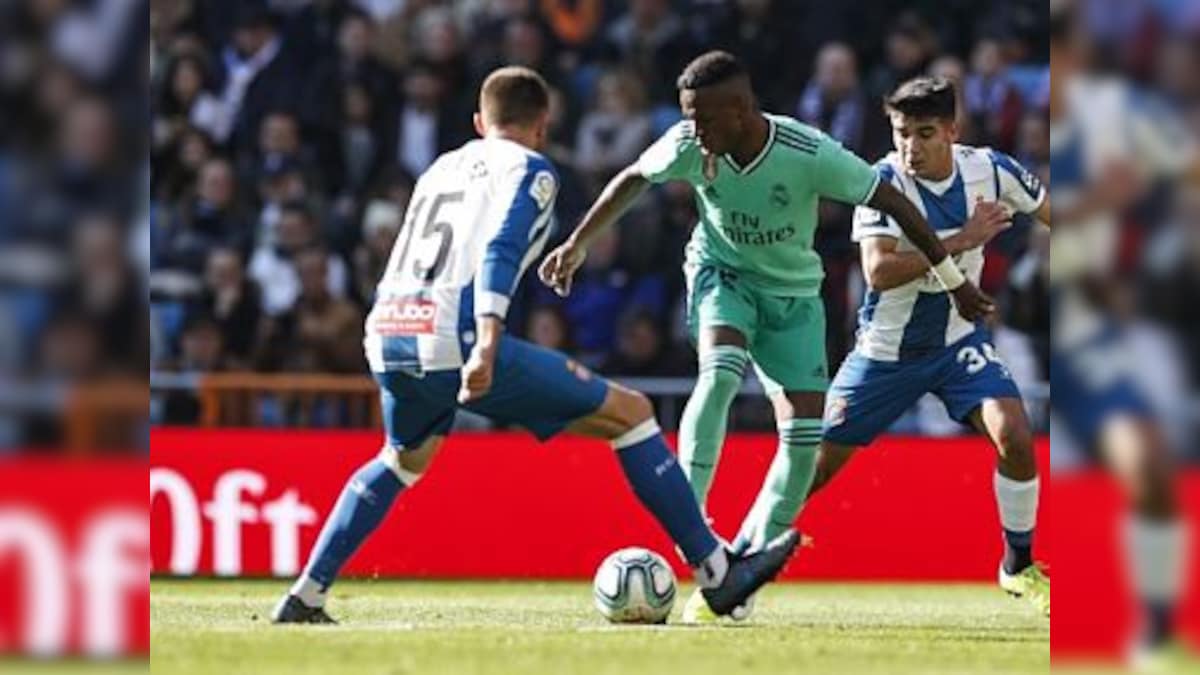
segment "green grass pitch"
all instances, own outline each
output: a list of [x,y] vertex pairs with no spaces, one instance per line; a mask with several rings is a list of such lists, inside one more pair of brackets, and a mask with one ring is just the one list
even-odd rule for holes
[[[341,626],[272,626],[267,618],[272,605],[287,583],[266,581],[153,580],[151,600],[151,665],[154,673],[275,673],[426,674],[483,675],[602,674],[859,673],[902,674],[1045,673],[1049,667],[1049,623],[1028,605],[986,585],[775,584],[764,590],[751,623],[698,628],[676,624],[657,626],[611,626],[593,609],[589,584],[576,582],[460,582],[342,581],[337,586],[329,607]],[[691,587],[683,584],[671,618],[676,619]]]

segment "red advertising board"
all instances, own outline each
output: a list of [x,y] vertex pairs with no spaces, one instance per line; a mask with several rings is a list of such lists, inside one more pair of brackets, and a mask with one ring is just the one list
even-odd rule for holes
[[[378,532],[349,563],[347,575],[423,577],[588,578],[606,554],[619,547],[642,544],[668,555],[674,548],[628,489],[612,450],[602,442],[565,438],[542,445],[522,434],[466,434],[450,437],[435,465],[415,488],[402,496]],[[291,576],[299,570],[322,522],[349,475],[378,450],[380,437],[375,433],[161,430],[153,431],[150,483],[153,533],[152,558],[156,574]],[[888,438],[861,455],[803,514],[799,527],[814,540],[784,572],[790,578],[842,580],[913,580],[980,581],[994,578],[1002,547],[992,489],[993,452],[979,439]],[[709,503],[718,531],[731,538],[755,495],[775,449],[775,438],[769,435],[745,435],[729,438]],[[1041,537],[1039,556],[1049,558],[1049,537]]]
[[149,653],[149,533],[144,495],[145,465],[138,462],[13,459],[0,462],[0,653],[21,653],[51,656],[72,654],[104,657]]

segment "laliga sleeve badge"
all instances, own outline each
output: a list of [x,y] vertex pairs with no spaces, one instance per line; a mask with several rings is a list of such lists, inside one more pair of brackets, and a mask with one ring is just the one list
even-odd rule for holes
[[557,187],[555,177],[548,171],[542,170],[537,172],[532,181],[529,190],[529,194],[537,204],[540,210],[545,210],[554,197]]

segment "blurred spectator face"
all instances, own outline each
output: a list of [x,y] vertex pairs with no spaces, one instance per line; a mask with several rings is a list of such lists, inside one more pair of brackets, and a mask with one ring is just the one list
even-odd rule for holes
[[40,74],[36,83],[37,91],[36,96],[42,113],[51,118],[57,118],[63,110],[68,109],[73,101],[77,100],[82,90],[82,85],[78,77],[65,66],[57,63],[50,63]]
[[212,151],[211,143],[203,133],[193,128],[183,130],[179,140],[177,160],[182,166],[191,171],[198,173],[205,163],[210,159]]
[[643,107],[645,98],[642,84],[628,73],[607,73],[600,78],[597,87],[597,108],[603,112],[624,116],[633,114]]
[[282,212],[277,225],[277,244],[284,252],[295,252],[312,243],[314,236],[314,229],[310,219],[304,212],[292,209],[287,209]]
[[115,148],[115,131],[112,113],[106,104],[98,100],[86,99],[73,105],[66,114],[60,129],[60,146],[64,157],[68,163],[90,169],[100,169],[112,161]]
[[209,289],[217,291],[236,289],[240,288],[244,280],[244,268],[240,254],[233,249],[225,248],[216,248],[210,254],[206,262],[205,281]]
[[40,24],[46,25],[55,20],[68,6],[68,0],[30,0],[27,5],[30,13]]
[[768,13],[772,4],[772,0],[737,0],[737,5],[743,14],[752,17],[765,17]]
[[924,50],[916,35],[907,31],[895,31],[888,36],[886,48],[888,63],[895,69],[902,72],[910,71],[919,67],[924,57]]
[[833,43],[823,47],[820,51],[817,59],[816,78],[818,85],[825,91],[836,98],[844,95],[856,87],[857,83],[857,68],[855,55],[849,47],[840,43]]
[[290,168],[279,173],[270,175],[262,182],[260,193],[264,201],[277,204],[282,202],[304,200],[308,195],[308,185],[304,173],[297,168]]
[[1164,43],[1158,55],[1156,66],[1156,80],[1165,93],[1179,100],[1190,100],[1200,95],[1200,83],[1194,75],[1200,67],[1197,57],[1197,47],[1189,39],[1175,38]]
[[180,104],[189,105],[200,92],[203,86],[203,73],[199,64],[194,58],[182,58],[178,63],[172,74],[172,79],[170,85],[173,96]]
[[441,98],[443,88],[441,80],[431,70],[424,68],[411,69],[404,78],[404,93],[409,102],[423,108],[430,109],[437,107]]
[[530,13],[530,4],[529,0],[491,0],[489,6],[490,14],[495,17],[513,17],[522,16]]
[[353,84],[346,87],[343,94],[343,116],[348,125],[369,125],[372,115],[372,102],[369,94],[363,86],[357,84]]
[[259,140],[259,149],[265,155],[269,154],[296,155],[300,149],[300,136],[297,122],[291,115],[284,113],[274,113],[265,117],[260,127]]
[[455,59],[459,54],[460,49],[459,38],[452,14],[448,11],[432,10],[424,13],[423,18],[418,29],[421,51],[424,56],[435,63],[444,63]]
[[505,59],[509,64],[522,65],[529,67],[535,67],[543,62],[544,54],[544,38],[540,29],[533,21],[517,19],[509,22],[505,28],[503,48],[503,52]]
[[370,203],[366,208],[363,220],[364,241],[369,250],[378,257],[385,258],[390,254],[391,248],[401,227],[402,211],[394,204],[386,200],[377,200]]
[[631,0],[630,5],[630,12],[636,24],[643,29],[650,29],[658,25],[661,20],[666,16],[669,6],[666,0]]
[[297,272],[300,280],[301,296],[305,301],[320,301],[326,299],[328,294],[327,285],[327,257],[324,252],[317,250],[309,250],[297,257],[296,264]]
[[962,84],[965,80],[966,76],[966,69],[964,63],[959,59],[952,55],[943,55],[935,60],[930,66],[929,73],[932,76],[946,78],[955,84],[956,93],[960,96],[963,89]]
[[338,37],[338,46],[343,57],[352,61],[361,61],[369,55],[372,27],[369,21],[361,15],[351,14],[344,19],[340,27]]
[[244,58],[254,55],[274,37],[274,30],[268,23],[256,21],[236,27],[233,33],[233,44],[237,52]]
[[224,209],[231,205],[235,192],[235,184],[233,168],[225,159],[215,159],[205,163],[199,177],[197,193],[201,201],[217,209]]
[[538,345],[549,349],[562,350],[567,347],[567,328],[561,315],[552,308],[540,307],[533,310],[528,320],[527,333],[529,340]]
[[100,363],[100,344],[98,332],[83,316],[73,315],[60,318],[52,322],[41,337],[39,354],[40,372],[48,377],[78,378],[94,373]]
[[943,179],[952,171],[952,146],[958,136],[957,125],[951,120],[944,120],[932,117],[911,117],[892,110],[889,114],[893,132],[893,143],[899,154],[904,167],[910,173],[919,177],[937,180]]
[[1047,122],[1043,114],[1039,113],[1030,113],[1023,117],[1019,133],[1018,144],[1020,154],[1033,158],[1040,162],[1048,162],[1050,154],[1049,143],[1049,132]]
[[103,216],[93,216],[83,220],[77,225],[73,234],[73,251],[77,268],[82,273],[84,301],[95,309],[102,309],[115,301],[127,285],[129,269],[125,243],[120,224],[113,219]]
[[185,330],[180,337],[180,345],[182,369],[186,371],[210,371],[218,368],[224,344],[223,336],[218,325],[211,320],[203,319],[196,322]]
[[972,67],[974,72],[985,77],[994,77],[1000,75],[1005,65],[1000,43],[993,40],[984,40],[977,43],[972,55]]
[[651,361],[658,355],[661,345],[661,336],[655,323],[652,318],[644,314],[638,314],[623,323],[618,338],[617,349],[630,360],[636,363],[643,363]]

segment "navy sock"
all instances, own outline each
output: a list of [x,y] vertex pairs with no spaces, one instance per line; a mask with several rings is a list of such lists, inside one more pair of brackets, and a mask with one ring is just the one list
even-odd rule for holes
[[1151,601],[1145,601],[1147,612],[1148,627],[1147,639],[1151,645],[1160,645],[1171,639],[1173,632],[1173,623],[1174,607],[1171,603]]
[[650,437],[616,450],[626,477],[636,495],[669,534],[691,565],[697,565],[715,551],[720,544],[705,521],[688,482],[675,457],[670,451],[660,432]]
[[344,564],[381,522],[397,496],[405,486],[380,459],[373,459],[361,467],[349,480],[325,523],[311,554],[304,576],[319,583],[326,589],[333,583]]
[[1032,553],[1033,531],[1017,532],[1005,529],[1004,534],[1005,546],[1003,564],[1005,572],[1009,574],[1016,574],[1033,564]]

